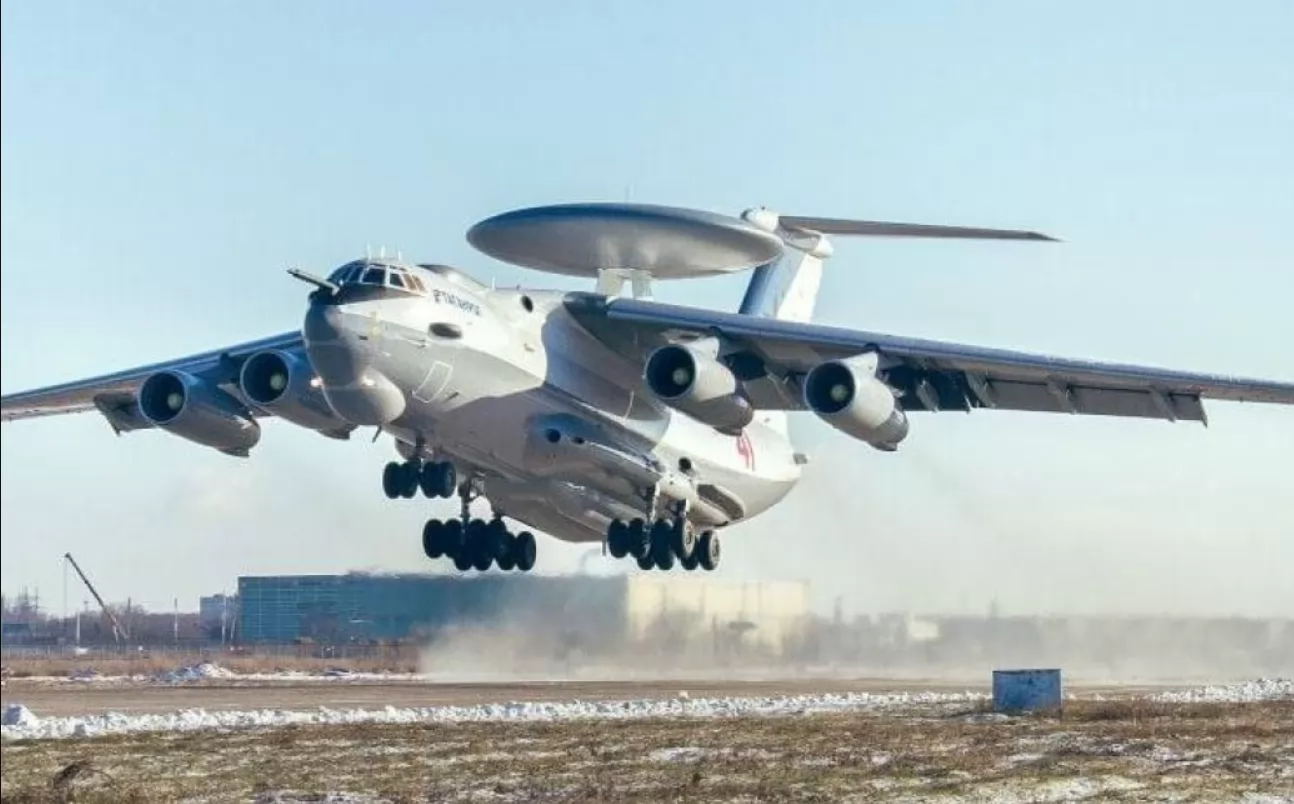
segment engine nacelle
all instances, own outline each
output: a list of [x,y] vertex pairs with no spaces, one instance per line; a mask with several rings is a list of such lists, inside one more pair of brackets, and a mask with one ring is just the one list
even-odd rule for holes
[[141,386],[137,402],[142,416],[156,427],[189,440],[229,454],[245,456],[261,437],[259,424],[241,402],[219,388],[197,377],[178,371],[162,371],[149,376]]
[[894,451],[909,432],[908,420],[889,387],[876,377],[877,358],[874,353],[838,361],[829,361],[816,366],[805,378],[803,390],[805,404],[814,413],[833,427],[883,451]]
[[738,432],[753,420],[755,410],[749,401],[738,392],[738,380],[728,368],[713,358],[694,348],[684,345],[674,344],[658,348],[649,356],[644,369],[644,381],[651,393],[663,402],[721,431]]
[[347,432],[352,427],[332,411],[321,389],[314,384],[315,374],[308,361],[297,355],[277,350],[258,352],[245,362],[240,373],[239,388],[250,403],[274,415],[305,428],[327,433]]

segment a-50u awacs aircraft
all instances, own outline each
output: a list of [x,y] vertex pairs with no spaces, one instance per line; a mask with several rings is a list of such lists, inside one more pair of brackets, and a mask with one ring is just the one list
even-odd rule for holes
[[[336,439],[363,426],[391,435],[403,460],[386,465],[381,484],[388,498],[459,496],[462,518],[427,522],[421,537],[427,557],[450,557],[459,570],[530,570],[536,559],[532,533],[511,534],[505,517],[573,542],[601,541],[614,557],[632,556],[642,569],[715,568],[721,560],[719,530],[768,510],[792,490],[806,461],[787,438],[787,412],[806,410],[878,450],[894,451],[909,433],[909,413],[993,409],[1205,421],[1202,399],[1294,404],[1294,385],[1046,357],[810,324],[831,235],[1050,240],[1033,232],[785,216],[754,208],[738,218],[691,210],[630,204],[576,204],[519,210],[485,220],[468,231],[469,242],[489,256],[540,270],[597,278],[596,293],[492,288],[451,267],[372,258],[346,263],[325,279],[299,270],[291,273],[314,286],[301,328],[266,339],[96,378],[2,397],[4,420],[96,410],[119,432],[156,428],[231,455],[246,456],[260,439],[259,417],[275,416]],[[752,270],[753,274],[737,313],[655,303],[648,298],[650,282]],[[495,518],[471,519],[468,505],[483,495]]]

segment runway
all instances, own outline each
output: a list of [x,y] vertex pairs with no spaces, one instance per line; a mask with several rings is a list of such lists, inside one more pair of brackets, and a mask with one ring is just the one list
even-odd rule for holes
[[[681,692],[692,698],[759,698],[858,693],[989,693],[989,683],[971,684],[948,681],[874,678],[850,680],[824,679],[794,679],[747,681],[717,681],[713,679],[687,679],[640,681],[586,681],[455,683],[407,680],[387,681],[368,679],[356,681],[342,678],[304,681],[205,681],[177,684],[150,682],[11,680],[0,694],[2,704],[20,703],[43,716],[61,717],[108,714],[153,714],[191,709],[214,711],[233,710],[344,708],[470,706],[515,702],[663,700],[678,698]],[[1071,693],[1087,695],[1128,696],[1169,688],[1165,685],[1078,684],[1068,687]]]

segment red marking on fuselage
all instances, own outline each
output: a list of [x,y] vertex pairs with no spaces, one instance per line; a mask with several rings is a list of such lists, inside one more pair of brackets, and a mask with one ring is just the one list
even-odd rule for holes
[[742,431],[738,436],[736,442],[736,448],[738,453],[742,458],[747,468],[751,471],[755,471],[755,454],[752,442],[746,432]]

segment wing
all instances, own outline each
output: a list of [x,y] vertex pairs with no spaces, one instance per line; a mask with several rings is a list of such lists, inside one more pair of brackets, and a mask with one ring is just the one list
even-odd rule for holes
[[609,299],[591,294],[573,294],[566,305],[580,322],[610,347],[632,359],[644,360],[653,348],[669,343],[715,335],[722,342],[730,364],[759,409],[804,410],[799,386],[807,372],[822,362],[873,352],[879,356],[879,373],[894,390],[904,411],[967,411],[979,408],[1206,421],[1203,398],[1294,405],[1294,384],[1053,357],[934,341],[627,299]]
[[[171,422],[161,426],[175,434],[231,454],[244,455],[260,436],[253,418],[274,415],[336,438],[345,438],[353,428],[332,414],[313,380],[300,331],[296,331],[115,373],[0,397],[0,419],[6,421],[98,410],[118,433],[154,427],[153,422],[140,411],[140,391],[148,379],[163,372],[182,378],[184,406]],[[276,371],[284,381],[253,403],[240,382],[244,364],[255,356],[264,370],[249,373],[268,377]]]

